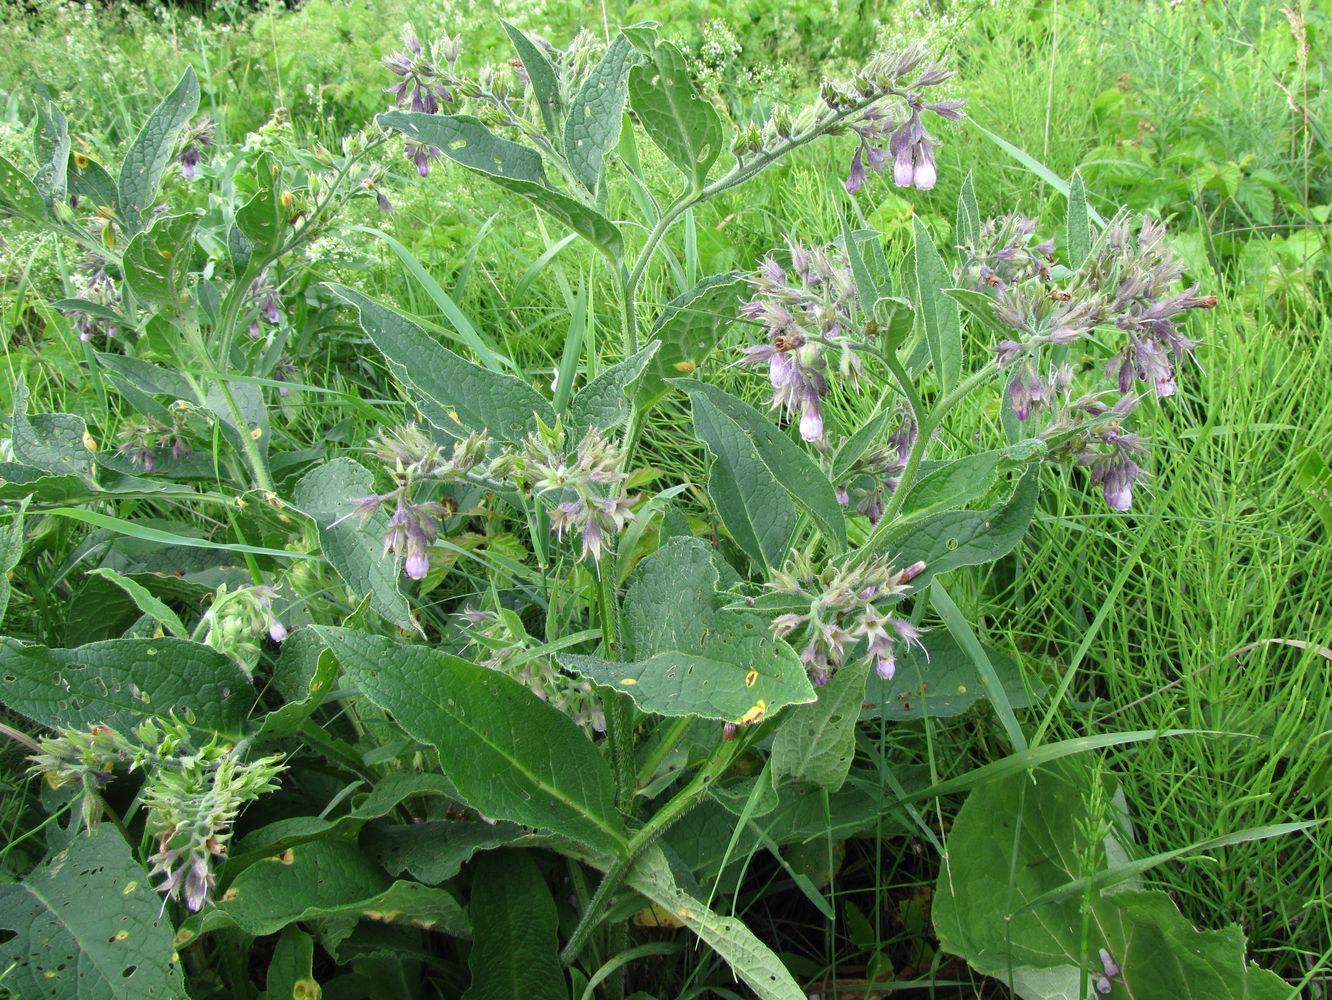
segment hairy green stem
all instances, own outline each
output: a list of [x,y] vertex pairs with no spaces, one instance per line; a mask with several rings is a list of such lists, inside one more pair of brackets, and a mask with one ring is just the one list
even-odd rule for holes
[[[616,805],[623,813],[631,808],[636,786],[633,758],[633,707],[630,698],[607,686],[604,690],[603,703],[607,738],[611,752],[611,762],[616,794]],[[606,658],[616,662],[622,657],[617,604],[614,591],[614,557],[608,553],[599,560],[596,567],[599,614]]]
[[694,721],[694,716],[682,716],[672,721],[668,730],[659,743],[648,752],[638,772],[638,785],[642,786],[647,784],[660,766],[683,738]]

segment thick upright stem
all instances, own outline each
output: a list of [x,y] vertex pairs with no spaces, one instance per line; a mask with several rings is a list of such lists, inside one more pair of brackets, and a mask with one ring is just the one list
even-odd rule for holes
[[[617,808],[626,813],[631,807],[636,786],[633,758],[633,706],[629,698],[611,688],[604,688],[603,707],[607,738],[610,746],[612,771],[615,785]],[[597,565],[599,614],[606,657],[611,660],[619,660],[622,656],[618,619],[618,609],[614,591],[614,559],[608,555],[600,560]]]

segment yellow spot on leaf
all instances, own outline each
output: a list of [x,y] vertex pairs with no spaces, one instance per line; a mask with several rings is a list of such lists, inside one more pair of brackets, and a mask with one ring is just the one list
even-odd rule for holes
[[455,409],[450,409],[448,412],[448,416],[456,423],[461,424],[461,421]]
[[98,447],[96,441],[90,434],[85,431],[82,437],[82,443],[87,450],[91,452],[96,452]]
[[77,168],[81,171],[87,166],[90,161],[88,157],[80,153],[74,152],[73,158]]
[[747,711],[736,721],[738,725],[748,725],[756,722],[766,714],[766,702],[760,698],[752,708]]
[[289,866],[294,862],[294,852],[290,847],[277,855],[276,858],[281,864]]
[[681,928],[685,926],[670,910],[657,904],[653,904],[635,913],[631,921],[637,926],[655,928]]
[[958,695],[965,695],[967,692],[967,687],[964,685],[958,685]]
[[169,249],[163,249],[159,251],[159,256],[165,259],[170,259],[172,256],[172,251]]
[[239,892],[237,888],[231,886],[222,896],[220,901],[224,903],[233,901],[239,896]]
[[124,941],[129,937],[129,933],[127,930],[121,929],[114,935],[113,939],[116,941]]
[[179,947],[189,942],[196,935],[192,930],[182,928],[175,936],[174,941],[174,946]]
[[751,668],[748,672],[745,678],[745,686],[748,688],[752,688],[756,682],[759,676],[759,674],[756,668]]
[[249,432],[253,440],[259,440],[263,436],[263,432],[262,428],[256,427]]
[[122,891],[122,895],[129,895],[136,891],[138,887],[138,883],[137,880],[130,880]]
[[621,685],[626,686],[632,686],[637,684],[639,682],[634,678],[623,678],[620,682]]
[[685,360],[676,363],[672,366],[679,372],[687,374],[692,373],[697,367],[695,361]]

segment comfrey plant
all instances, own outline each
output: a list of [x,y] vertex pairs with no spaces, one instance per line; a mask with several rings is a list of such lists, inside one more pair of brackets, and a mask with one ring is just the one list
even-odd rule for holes
[[[1212,301],[1185,290],[1159,225],[1116,218],[1097,235],[1076,179],[1062,245],[1036,242],[1034,224],[1011,216],[983,224],[968,180],[945,254],[919,219],[910,256],[894,267],[877,233],[844,225],[833,246],[796,233],[748,274],[678,275],[664,247],[676,223],[803,147],[827,139],[850,156],[843,199],[877,178],[924,192],[937,182],[936,129],[963,116],[945,69],[919,49],[880,54],[800,108],[777,107],[763,123],[731,123],[693,86],[682,53],[645,24],[558,47],[505,25],[517,59],[473,72],[457,39],[423,40],[412,30],[391,56],[382,136],[350,140],[342,160],[302,150],[293,171],[264,148],[236,165],[255,190],[204,215],[146,217],[173,156],[194,192],[226,151],[214,133],[187,130],[198,94],[189,75],[130,150],[119,183],[88,189],[91,168],[58,151],[34,181],[3,163],[6,211],[73,239],[103,265],[60,311],[88,317],[98,364],[141,417],[102,451],[75,416],[30,414],[20,386],[3,497],[22,499],[0,553],[22,545],[24,517],[117,498],[213,512],[169,540],[171,579],[115,551],[96,570],[143,614],[126,635],[67,650],[0,640],[7,706],[57,733],[38,749],[37,767],[77,785],[93,834],[63,839],[31,877],[85,893],[112,877],[141,932],[119,941],[71,930],[72,943],[149,995],[230,995],[213,970],[252,968],[254,937],[278,934],[266,991],[366,990],[383,974],[410,993],[559,992],[623,996],[627,981],[666,994],[679,985],[684,957],[636,961],[630,926],[664,918],[697,934],[753,993],[768,1000],[805,998],[795,976],[745,922],[712,911],[706,884],[738,885],[731,845],[780,847],[868,828],[915,799],[856,751],[860,718],[908,719],[988,701],[1013,748],[1027,747],[1015,706],[1020,668],[981,643],[952,596],[955,574],[1009,557],[1035,513],[1042,461],[1082,466],[1113,508],[1127,509],[1149,461],[1133,408],[1168,400],[1196,343],[1183,318]],[[310,288],[288,257],[354,195],[380,202],[382,176],[360,158],[391,135],[424,183],[451,183],[459,166],[583,241],[594,254],[550,395],[461,317],[453,320],[473,357],[451,350],[410,317],[343,283]],[[334,301],[384,359],[410,407],[354,455],[271,457],[269,411],[296,316]],[[687,402],[706,483],[643,467],[668,394]],[[58,959],[34,958],[26,930],[0,946],[23,985],[71,982]],[[587,353],[587,306],[599,266],[622,340]],[[1126,983],[1155,952],[1083,935],[1073,968],[1084,971],[1103,946]],[[148,479],[192,458],[211,423],[216,440],[204,487]],[[76,514],[103,530],[162,540],[161,528],[90,510]],[[709,381],[730,364],[769,413]],[[946,709],[932,700],[933,668],[952,668]],[[124,763],[143,784],[129,795],[106,778]],[[64,122],[48,107],[41,133],[58,148]],[[198,572],[185,556],[224,553]],[[677,282],[669,302],[644,293]]]

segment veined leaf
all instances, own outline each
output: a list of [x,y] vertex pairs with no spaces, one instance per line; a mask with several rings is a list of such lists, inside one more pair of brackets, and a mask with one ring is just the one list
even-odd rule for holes
[[235,214],[235,224],[247,241],[249,254],[257,252],[265,259],[276,253],[281,247],[286,234],[286,220],[280,197],[281,168],[271,155],[265,152],[256,159],[252,167],[258,182],[258,190]]
[[528,851],[509,851],[484,855],[473,865],[470,914],[477,937],[467,960],[472,981],[462,1000],[566,1000],[569,993],[558,953],[558,915],[549,887]]
[[1069,267],[1076,271],[1082,267],[1090,253],[1092,245],[1092,233],[1085,188],[1080,172],[1075,171],[1069,189],[1067,199],[1066,240]]
[[570,103],[564,127],[564,151],[574,172],[589,192],[595,194],[600,184],[606,153],[616,146],[622,125],[622,117],[627,91],[627,77],[631,66],[640,61],[640,57],[624,34],[616,34],[600,60],[591,70]]
[[28,415],[27,406],[29,395],[24,378],[20,375],[14,387],[11,435],[11,448],[17,462],[55,476],[76,476],[85,481],[91,481],[94,446],[82,418],[68,413],[41,413]]
[[745,286],[742,275],[732,272],[707,277],[685,293],[667,303],[653,325],[651,336],[661,342],[661,348],[650,362],[639,393],[640,406],[647,407],[667,391],[666,380],[693,372],[711,355],[723,333],[738,317],[738,298]]
[[626,628],[636,658],[629,662],[612,662],[589,656],[558,654],[559,663],[599,684],[626,693],[646,712],[670,716],[694,716],[731,721],[755,722],[786,705],[814,701],[814,693],[796,654],[786,643],[771,636],[762,616],[714,609],[718,576],[708,545],[693,536],[674,538],[642,563],[623,603]]
[[820,691],[816,703],[798,706],[791,711],[774,738],[771,761],[774,781],[810,783],[832,791],[839,789],[847,777],[855,750],[855,730],[865,696],[869,664],[867,657],[860,657],[839,667]]
[[91,834],[78,836],[62,851],[43,862],[22,882],[0,885],[0,932],[0,967],[5,973],[2,985],[16,997],[53,997],[86,1000],[157,998],[168,1000],[186,996],[170,923],[163,918],[161,900],[154,891],[148,873],[134,860],[122,835],[109,823],[103,823]]
[[614,427],[626,421],[632,413],[633,389],[660,346],[660,342],[653,340],[630,357],[606,369],[595,379],[575,395],[571,407],[571,416],[574,426],[579,432],[593,427],[605,429]]
[[920,315],[934,368],[942,389],[946,393],[956,385],[960,376],[962,355],[960,317],[957,304],[942,292],[953,284],[951,276],[939,255],[929,231],[919,218],[914,217],[915,246],[913,257]]
[[516,50],[532,87],[545,128],[550,138],[558,140],[560,133],[559,124],[563,111],[558,78],[548,59],[538,46],[529,39],[526,34],[505,20],[500,22]]
[[571,719],[507,676],[428,647],[402,645],[387,639],[345,629],[314,627],[343,666],[345,676],[372,702],[392,714],[410,736],[437,748],[443,767],[465,801],[487,816],[544,828],[570,837],[605,854],[620,854],[626,842],[623,824],[615,809],[611,775],[605,759]]
[[18,564],[22,556],[24,544],[24,523],[28,500],[23,498],[9,520],[0,530],[0,623],[3,623],[11,594],[9,574]]
[[45,222],[48,218],[47,207],[38,189],[26,175],[7,159],[0,155],[0,207],[15,216],[37,223]]
[[318,1000],[321,990],[313,974],[314,942],[311,936],[295,926],[287,926],[280,936],[268,966],[265,983],[267,996],[271,998],[282,998],[291,997],[295,1000]]
[[67,175],[70,157],[70,142],[66,117],[57,105],[48,100],[39,100],[36,105],[39,127],[34,137],[36,157],[42,164],[32,181],[47,205],[66,201],[67,196]]
[[193,231],[198,222],[196,215],[161,216],[150,228],[135,235],[125,250],[123,265],[126,282],[137,297],[160,310],[171,313],[179,311],[182,305],[180,297],[185,288],[182,283],[193,248]]
[[715,108],[694,89],[686,61],[679,49],[669,42],[659,40],[645,53],[648,62],[631,67],[628,77],[628,92],[631,105],[644,130],[667,158],[683,173],[690,191],[698,192],[704,186],[709,170],[722,150],[724,140],[722,124]]
[[975,247],[979,246],[981,219],[974,188],[973,173],[969,171],[960,189],[954,233],[954,241],[960,247]]
[[537,418],[552,426],[556,418],[549,402],[530,385],[515,376],[487,370],[446,349],[408,319],[346,286],[330,283],[326,286],[358,311],[362,328],[384,355],[394,375],[402,381],[428,421],[440,431],[458,437],[471,430],[485,431],[501,441],[516,442],[535,429]]
[[102,165],[93,160],[71,153],[66,175],[67,193],[71,196],[77,195],[81,201],[85,201],[94,206],[110,208],[114,212],[118,206],[119,198],[116,182]]
[[175,88],[153,111],[126,153],[120,172],[118,184],[120,215],[127,230],[132,236],[141,230],[143,213],[156,199],[162,175],[174,151],[176,140],[198,107],[200,92],[194,68],[188,67]]

